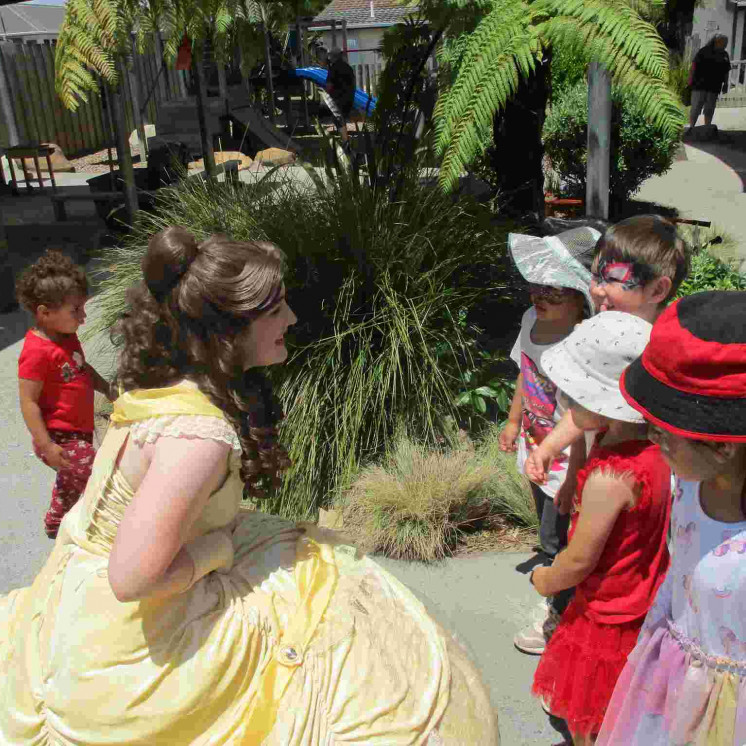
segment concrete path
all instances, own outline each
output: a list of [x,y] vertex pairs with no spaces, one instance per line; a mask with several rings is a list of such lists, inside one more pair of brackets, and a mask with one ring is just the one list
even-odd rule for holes
[[684,148],[686,158],[675,162],[667,174],[648,179],[636,195],[636,199],[676,208],[681,217],[712,221],[713,225],[726,232],[738,242],[737,256],[742,262],[746,262],[746,194],[743,189],[746,184],[746,108],[717,108],[713,121],[719,128],[721,137],[716,143],[686,142]]

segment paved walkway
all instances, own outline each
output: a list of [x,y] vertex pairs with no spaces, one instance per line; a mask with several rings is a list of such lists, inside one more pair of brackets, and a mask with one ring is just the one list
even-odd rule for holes
[[687,159],[676,161],[668,173],[647,180],[634,198],[642,200],[676,208],[682,217],[712,221],[713,225],[728,233],[738,243],[737,256],[742,262],[746,262],[746,144],[746,108],[716,109],[713,122],[720,130],[720,140],[710,143],[688,142],[683,146]]

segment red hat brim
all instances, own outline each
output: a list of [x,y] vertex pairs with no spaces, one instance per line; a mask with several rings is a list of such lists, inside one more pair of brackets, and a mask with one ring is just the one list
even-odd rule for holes
[[673,434],[689,439],[724,442],[746,442],[746,398],[704,396],[680,391],[661,382],[646,370],[642,355],[624,371],[620,379],[620,389],[627,403],[641,413],[647,421]]

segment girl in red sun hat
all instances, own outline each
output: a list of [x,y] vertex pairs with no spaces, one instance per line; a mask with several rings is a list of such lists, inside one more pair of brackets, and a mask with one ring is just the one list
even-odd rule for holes
[[619,384],[626,401],[648,420],[651,440],[656,442],[677,476],[672,523],[673,562],[646,620],[638,641],[615,688],[597,743],[609,746],[670,746],[682,744],[711,744],[719,746],[742,746],[746,741],[746,293],[716,291],[686,297],[665,311],[656,322],[649,344],[641,357],[628,367]]

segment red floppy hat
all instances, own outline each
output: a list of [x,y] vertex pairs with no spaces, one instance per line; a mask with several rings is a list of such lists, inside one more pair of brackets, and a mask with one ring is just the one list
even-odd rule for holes
[[746,442],[746,292],[730,291],[710,291],[686,297],[667,308],[655,323],[650,340],[642,355],[626,369],[620,380],[620,388],[624,398],[650,422],[669,432],[691,439],[733,442]]

